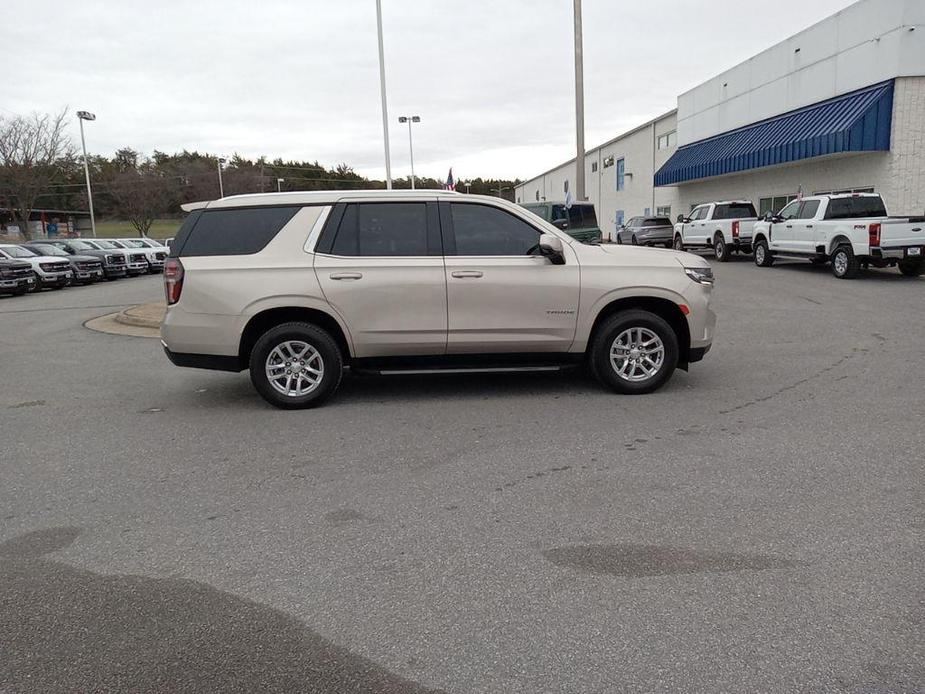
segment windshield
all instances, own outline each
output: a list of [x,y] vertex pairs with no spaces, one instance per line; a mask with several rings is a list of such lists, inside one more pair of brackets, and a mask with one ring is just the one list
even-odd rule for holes
[[70,247],[75,250],[99,250],[87,242],[76,240],[74,240],[69,242]]
[[100,240],[96,240],[94,243],[100,248],[110,250],[115,249],[119,249],[119,246],[109,241]]
[[139,240],[121,240],[117,243],[121,243],[123,246],[131,248],[147,248],[146,244]]
[[67,256],[68,254],[58,247],[48,244],[40,244],[32,247],[32,250],[40,254],[48,256]]
[[36,257],[36,254],[29,250],[18,246],[5,246],[0,249],[9,256],[15,258],[25,258]]

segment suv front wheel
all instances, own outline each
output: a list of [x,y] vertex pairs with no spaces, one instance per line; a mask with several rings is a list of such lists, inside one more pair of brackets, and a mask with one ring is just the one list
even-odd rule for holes
[[250,355],[249,366],[251,380],[258,393],[269,403],[279,408],[288,409],[310,408],[320,404],[335,392],[341,380],[343,368],[343,358],[335,340],[324,330],[312,324],[303,322],[292,322],[276,326],[265,333],[258,339]]
[[601,383],[617,392],[625,394],[641,394],[654,391],[664,384],[672,375],[677,365],[679,351],[677,337],[670,325],[658,315],[642,310],[626,310],[609,317],[597,332],[591,345],[589,357],[592,372]]

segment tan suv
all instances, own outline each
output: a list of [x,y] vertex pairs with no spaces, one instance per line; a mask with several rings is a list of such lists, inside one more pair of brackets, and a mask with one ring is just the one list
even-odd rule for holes
[[623,246],[583,245],[523,208],[500,199],[438,191],[335,191],[234,196],[184,207],[190,213],[172,245],[164,276],[168,308],[161,332],[165,351],[175,365],[233,371],[248,369],[255,388],[271,404],[288,409],[318,405],[336,391],[345,366],[387,373],[429,370],[555,369],[586,361],[600,382],[620,393],[645,393],[664,385],[675,369],[704,358],[712,342],[716,316],[709,307],[714,276],[706,260],[688,253]]

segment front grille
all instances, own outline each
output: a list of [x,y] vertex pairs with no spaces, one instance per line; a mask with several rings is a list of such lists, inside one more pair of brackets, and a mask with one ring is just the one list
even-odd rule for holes
[[132,254],[130,257],[130,261],[134,263],[146,263],[147,261],[145,255],[141,254]]
[[77,268],[81,271],[85,272],[98,270],[101,268],[101,264],[98,262],[77,262]]
[[33,273],[30,266],[24,265],[25,266],[7,267],[0,268],[0,277],[6,280],[16,280],[31,277]]
[[157,252],[156,251],[155,256],[158,260],[165,260],[167,256],[167,254],[162,252]]
[[61,272],[65,271],[69,269],[69,263],[56,263],[40,263],[41,269],[47,272]]
[[107,264],[111,266],[125,266],[125,260],[123,256],[119,255],[106,255]]

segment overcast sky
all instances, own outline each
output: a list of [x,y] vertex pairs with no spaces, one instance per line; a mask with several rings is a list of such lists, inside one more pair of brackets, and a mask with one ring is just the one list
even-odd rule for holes
[[[374,0],[209,1],[3,0],[7,37],[0,114],[87,109],[99,117],[86,131],[91,152],[108,154],[126,145],[143,152],[188,150],[349,164],[368,176],[384,177]],[[382,0],[393,169],[395,177],[409,173],[407,130],[395,121],[401,113],[422,116],[414,136],[416,173],[443,179],[451,165],[458,179],[472,176],[529,177],[574,155],[572,0]],[[850,4],[845,0],[583,0],[587,146],[593,146],[676,106],[676,95]]]

